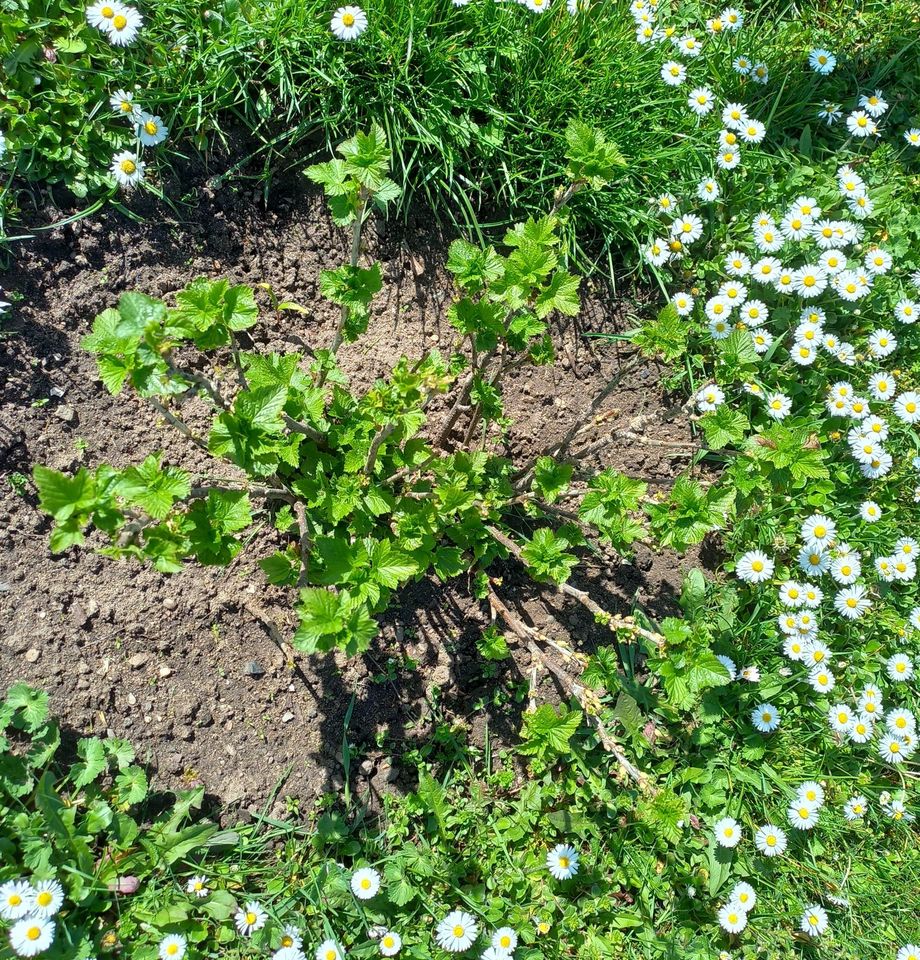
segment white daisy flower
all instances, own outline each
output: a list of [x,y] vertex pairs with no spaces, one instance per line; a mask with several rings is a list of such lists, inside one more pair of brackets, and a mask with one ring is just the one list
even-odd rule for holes
[[859,110],[854,110],[847,118],[846,123],[848,131],[851,136],[858,138],[865,138],[873,135],[877,133],[877,126],[872,118],[865,111]]
[[367,29],[368,19],[364,10],[358,6],[351,5],[339,7],[334,13],[330,24],[330,30],[336,38],[345,41],[351,41],[356,39]]
[[886,662],[886,671],[890,679],[895,682],[905,682],[913,678],[914,674],[914,666],[912,660],[905,654],[899,653],[890,657]]
[[728,253],[724,260],[724,268],[726,272],[735,277],[743,277],[747,275],[751,272],[751,261],[743,252],[735,250]]
[[31,912],[31,901],[33,890],[29,883],[23,880],[9,880],[0,886],[0,918],[8,921],[20,919]]
[[714,384],[710,384],[700,389],[696,395],[696,403],[699,410],[705,412],[714,410],[724,402],[724,393],[718,385]]
[[798,788],[796,792],[796,798],[815,805],[818,809],[824,804],[825,796],[824,790],[820,783],[813,781],[804,781]]
[[755,907],[757,900],[757,896],[753,887],[749,884],[745,882],[737,882],[729,895],[729,902],[737,905],[747,912],[750,912]]
[[812,937],[817,937],[823,934],[827,931],[829,924],[827,913],[823,908],[817,905],[810,905],[806,907],[800,922],[800,929],[805,933]]
[[678,86],[682,84],[686,78],[686,67],[682,62],[671,60],[665,62],[662,67],[660,73],[662,80],[669,86]]
[[34,881],[33,886],[30,907],[31,911],[39,916],[47,918],[56,914],[60,909],[64,900],[64,893],[63,888],[57,880],[52,879],[43,881]]
[[672,297],[671,302],[678,316],[686,316],[692,313],[695,303],[694,297],[688,293],[683,292],[679,292]]
[[741,55],[732,60],[732,66],[735,72],[741,76],[745,76],[749,75],[753,66],[753,62],[748,56]]
[[763,85],[769,82],[769,70],[767,64],[762,62],[754,64],[751,71],[750,78],[756,83]]
[[772,824],[767,823],[758,828],[755,834],[754,841],[757,848],[764,856],[771,857],[781,855],[787,847],[787,838],[785,832]]
[[722,121],[725,126],[731,129],[740,130],[750,119],[743,104],[735,102],[729,102],[723,109],[721,116]]
[[881,91],[877,90],[872,95],[864,95],[860,97],[858,103],[869,115],[875,119],[880,117],[888,110],[889,104],[885,101]]
[[839,733],[846,733],[852,725],[854,718],[853,712],[850,707],[845,704],[839,703],[830,707],[828,712],[829,722],[832,730]]
[[111,164],[110,171],[119,185],[127,189],[133,188],[144,179],[145,169],[145,163],[141,160],[131,151],[124,151],[114,156]]
[[863,716],[859,716],[854,719],[853,723],[847,732],[848,737],[853,743],[862,744],[869,742],[872,738],[874,731],[874,726],[870,718]]
[[401,936],[394,931],[388,930],[381,935],[379,942],[379,949],[382,956],[387,957],[392,957],[399,953],[402,945]]
[[851,822],[865,818],[867,810],[867,801],[864,796],[860,795],[849,798],[844,805],[843,811],[845,819]]
[[199,898],[203,898],[207,896],[209,892],[207,885],[207,878],[202,875],[195,875],[188,880],[186,884],[186,892]]
[[668,241],[662,238],[654,239],[645,252],[645,259],[654,266],[662,266],[671,256],[668,246]]
[[898,322],[907,325],[914,324],[920,316],[920,305],[914,300],[907,298],[903,298],[896,304],[895,311],[895,317]]
[[381,882],[380,874],[376,870],[366,867],[357,870],[353,873],[350,883],[352,891],[357,899],[368,900],[373,898],[379,891]]
[[134,8],[126,6],[121,6],[104,29],[109,40],[115,46],[127,46],[134,42],[143,24],[143,19],[139,12]]
[[913,391],[906,391],[897,398],[894,403],[894,414],[903,422],[909,424],[917,423],[920,418],[920,393]]
[[9,939],[10,945],[15,953],[22,957],[33,957],[48,950],[54,940],[55,928],[55,922],[50,919],[35,915],[30,915],[15,922],[9,932]]
[[495,931],[491,939],[491,944],[495,949],[503,951],[507,954],[513,952],[517,946],[518,940],[516,931],[510,927],[501,927]]
[[738,577],[745,582],[755,584],[768,580],[772,577],[775,565],[773,561],[766,554],[759,550],[753,550],[745,553],[737,560],[735,572]]
[[770,733],[777,729],[780,724],[780,718],[779,711],[771,704],[767,703],[754,707],[751,712],[751,719],[753,724],[758,731],[762,733]]
[[826,75],[832,73],[837,64],[837,60],[834,54],[827,50],[822,48],[816,48],[810,52],[808,60],[811,69],[822,75]]
[[899,708],[889,712],[885,720],[886,726],[891,733],[896,735],[901,736],[907,733],[913,733],[916,729],[916,719],[913,713],[909,710],[905,708]]
[[181,960],[185,955],[187,947],[187,942],[185,938],[176,934],[170,934],[163,938],[159,946],[159,954],[160,960]]
[[720,190],[718,182],[711,178],[705,178],[698,183],[697,192],[698,198],[704,202],[712,202],[718,199],[720,195]]
[[784,419],[790,412],[792,403],[791,398],[784,394],[777,392],[766,395],[765,399],[767,415],[773,419],[778,420]]
[[86,18],[89,24],[95,28],[107,31],[112,21],[117,14],[121,12],[123,8],[121,3],[115,2],[107,2],[103,1],[104,2],[94,3],[88,6],[86,10]]
[[887,734],[882,736],[878,748],[878,753],[881,759],[893,765],[898,765],[906,759],[906,751],[901,737]]
[[132,122],[136,121],[140,114],[140,107],[134,103],[133,93],[120,88],[110,97],[109,102],[112,108],[116,113]]
[[829,693],[834,689],[836,682],[834,674],[827,667],[813,667],[808,674],[808,682],[816,692],[823,693]]
[[818,823],[819,817],[819,809],[813,804],[805,800],[800,799],[796,799],[789,806],[787,812],[787,816],[790,823],[795,829],[803,831],[811,830]]
[[803,522],[801,529],[801,536],[807,547],[811,549],[823,550],[834,542],[836,535],[836,523],[823,514],[814,514]]
[[250,936],[254,932],[262,928],[266,923],[268,916],[258,903],[254,901],[247,902],[245,907],[237,911],[234,918],[235,924],[241,936]]
[[478,934],[478,926],[474,917],[465,911],[459,910],[454,910],[441,920],[436,929],[436,939],[440,947],[448,952],[458,953],[468,950],[475,941]]
[[920,128],[911,128],[904,131],[904,140],[911,146],[915,148],[920,148]]
[[546,854],[546,866],[551,875],[558,880],[568,880],[577,874],[579,867],[579,855],[575,848],[567,844],[558,844]]
[[716,822],[713,826],[714,835],[717,844],[722,847],[731,848],[735,847],[740,841],[742,837],[742,830],[740,824],[733,818],[729,817],[725,817]]
[[343,950],[336,940],[332,939],[327,939],[318,946],[315,952],[315,960],[343,960],[344,954]]
[[703,224],[701,218],[693,213],[685,216],[677,218],[672,222],[670,231],[673,236],[677,237],[685,244],[693,243],[702,235],[703,229]]
[[169,130],[160,118],[151,114],[142,112],[139,117],[136,127],[136,134],[144,146],[155,146],[166,140]]
[[740,932],[746,927],[748,920],[747,911],[737,904],[730,902],[721,907],[718,912],[718,918],[720,926],[729,933],[735,934]]
[[691,111],[698,116],[704,116],[709,114],[713,109],[715,105],[715,97],[712,90],[707,87],[696,87],[688,94],[688,106]]

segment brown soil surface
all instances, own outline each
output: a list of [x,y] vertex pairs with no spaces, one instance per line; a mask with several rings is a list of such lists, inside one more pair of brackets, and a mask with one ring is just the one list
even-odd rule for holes
[[[78,345],[95,315],[128,289],[165,297],[199,274],[270,286],[278,298],[303,304],[309,312],[274,315],[262,291],[263,321],[253,332],[260,347],[287,350],[328,343],[336,314],[317,295],[318,272],[347,260],[347,238],[329,222],[319,197],[277,194],[266,210],[257,197],[201,185],[177,212],[142,196],[130,201],[145,222],[135,223],[115,211],[47,233],[19,245],[3,286],[24,298],[3,322],[0,368],[0,688],[20,679],[47,690],[64,725],[76,734],[129,737],[165,787],[199,784],[233,810],[269,804],[280,814],[285,796],[307,805],[320,793],[341,788],[344,778],[342,744],[348,738],[352,785],[373,794],[399,782],[400,756],[426,743],[436,724],[462,724],[475,744],[490,736],[493,751],[515,741],[526,699],[529,655],[523,650],[496,670],[478,657],[474,641],[490,617],[462,577],[446,586],[425,581],[403,591],[385,617],[370,653],[358,659],[299,656],[293,664],[267,634],[265,618],[292,630],[291,595],[266,585],[255,561],[272,547],[267,533],[227,569],[194,568],[172,576],[79,549],[52,558],[48,548],[49,520],[38,511],[30,485],[21,496],[12,482],[39,462],[64,471],[109,462],[122,467],[159,448],[168,462],[214,474],[205,457],[134,396],[110,397],[95,378],[95,363]],[[384,263],[386,283],[367,337],[342,353],[345,370],[360,384],[385,373],[399,356],[437,345],[448,352],[452,333],[444,318],[452,287],[442,268],[448,240],[423,216],[415,224],[370,228],[369,252]],[[584,284],[586,307],[577,325],[556,331],[560,358],[555,367],[525,370],[507,387],[508,451],[520,459],[560,437],[631,354],[623,343],[586,339],[581,333],[626,329],[639,304]],[[655,614],[672,609],[684,562],[639,548],[635,565],[607,556],[588,560],[575,581],[611,611],[628,612],[636,599]],[[614,438],[640,414],[652,440],[690,441],[689,425],[664,397],[655,367],[640,363],[603,405],[619,411],[603,429]],[[509,606],[585,651],[605,638],[581,609],[526,581],[510,562],[500,591]],[[686,464],[685,453],[621,439],[585,459],[586,468],[610,465],[664,485]],[[551,679],[543,678],[539,696],[559,697]],[[246,673],[252,661],[265,671],[260,677]]]

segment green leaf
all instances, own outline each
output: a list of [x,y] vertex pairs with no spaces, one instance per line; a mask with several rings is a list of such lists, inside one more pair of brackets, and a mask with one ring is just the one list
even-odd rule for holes
[[617,169],[626,166],[626,160],[615,144],[609,142],[600,130],[592,128],[580,120],[574,119],[569,122],[565,135],[567,147],[566,156],[569,162],[567,170],[568,176],[575,181],[586,180],[595,189],[599,189],[614,179],[617,174]]
[[23,728],[30,733],[35,732],[48,718],[48,706],[49,698],[46,692],[33,689],[25,683],[20,682],[12,685],[7,692],[5,706],[20,715]]
[[68,477],[64,474],[38,464],[34,469],[33,478],[39,493],[39,506],[58,521],[66,520],[79,510],[83,510],[95,503],[95,483],[93,477],[86,468],[81,467],[73,477]]
[[387,540],[377,541],[366,537],[364,544],[368,559],[370,574],[374,581],[389,589],[394,589],[413,576],[419,571],[417,565],[411,557],[394,547],[391,541]]
[[568,752],[571,739],[579,729],[582,719],[582,711],[575,710],[569,711],[562,705],[558,711],[550,704],[543,704],[535,712],[525,715],[522,735],[524,742],[521,748],[522,752],[543,757],[553,757],[562,755]]
[[161,454],[150,454],[139,467],[129,467],[124,470],[117,485],[117,492],[130,503],[139,506],[155,519],[165,519],[176,500],[187,498],[191,491],[191,477],[184,471],[171,467],[160,469]]
[[71,770],[71,775],[75,789],[81,789],[94,781],[108,766],[108,762],[102,741],[97,738],[85,738],[78,741],[77,752],[82,762],[74,765]]
[[731,409],[728,404],[722,404],[715,410],[707,413],[701,417],[699,422],[704,431],[707,443],[711,449],[717,450],[724,447],[737,445],[741,442],[750,426],[748,418],[742,412]]
[[580,282],[579,278],[562,271],[557,271],[551,278],[549,284],[542,289],[534,302],[534,309],[537,316],[542,319],[546,317],[555,310],[566,316],[576,316],[580,309],[580,299],[578,295],[578,290]]
[[292,544],[287,547],[284,552],[276,552],[269,556],[260,560],[259,565],[271,584],[281,586],[292,586],[297,582],[300,570],[300,559],[298,549]]
[[492,247],[479,248],[461,238],[450,244],[446,267],[454,276],[459,287],[465,290],[474,292],[484,288],[501,277],[503,273],[503,260]]
[[146,797],[148,790],[147,776],[142,768],[138,766],[129,766],[115,778],[115,787],[121,804],[130,806],[139,803]]
[[118,310],[120,319],[115,331],[119,337],[143,336],[149,328],[159,326],[165,320],[167,313],[166,304],[138,292],[129,292],[122,295],[119,301]]
[[350,596],[345,589],[336,594],[317,588],[301,590],[298,611],[300,618],[300,625],[293,639],[294,646],[309,653],[327,651],[337,646],[352,655],[360,653],[368,648],[378,629],[364,602]]
[[521,556],[538,580],[550,580],[560,583],[565,582],[578,562],[577,557],[566,551],[570,544],[568,540],[556,534],[549,528],[541,528],[535,531],[531,539],[521,550]]
[[532,487],[549,504],[555,503],[561,494],[567,489],[575,468],[569,464],[563,464],[556,462],[551,456],[541,456],[535,463]]

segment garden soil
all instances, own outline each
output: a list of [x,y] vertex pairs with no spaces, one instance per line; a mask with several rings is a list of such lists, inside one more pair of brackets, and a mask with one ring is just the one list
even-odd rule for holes
[[[280,190],[265,205],[256,193],[202,181],[174,208],[142,195],[127,201],[140,223],[114,210],[18,242],[2,286],[19,299],[0,329],[0,688],[19,680],[47,690],[68,736],[115,736],[130,739],[161,789],[202,785],[227,813],[306,811],[321,794],[342,790],[347,776],[353,792],[375,806],[381,793],[413,786],[402,762],[409,751],[426,749],[435,730],[482,749],[488,737],[492,756],[515,741],[530,695],[531,655],[512,642],[513,658],[494,666],[478,656],[475,641],[491,617],[463,577],[444,585],[427,579],[398,593],[369,652],[360,658],[295,655],[284,642],[294,630],[293,593],[267,586],[256,563],[280,537],[265,526],[227,569],[191,567],[174,576],[96,554],[92,545],[53,557],[48,549],[49,519],[39,512],[31,483],[22,484],[36,463],[67,471],[107,462],[122,467],[160,449],[166,461],[213,478],[233,478],[232,468],[213,463],[135,396],[110,397],[96,377],[94,360],[79,347],[95,316],[129,289],[165,298],[199,275],[257,286],[263,319],[252,335],[261,349],[290,350],[329,343],[336,313],[317,296],[319,273],[346,260],[348,237],[327,218],[321,196]],[[355,384],[366,385],[386,373],[400,356],[432,348],[450,352],[453,332],[445,320],[453,289],[442,267],[451,234],[423,215],[407,224],[373,224],[367,231],[367,253],[383,262],[385,281],[367,337],[341,351],[343,366]],[[523,370],[506,386],[510,430],[498,448],[521,461],[561,436],[634,353],[627,343],[587,336],[624,331],[644,308],[636,298],[617,298],[602,284],[583,283],[584,311],[577,321],[555,329],[559,358],[554,367]],[[662,390],[662,369],[644,362],[633,365],[601,408],[610,415],[598,431],[586,437],[585,470],[614,466],[663,490],[687,464],[692,437],[687,416]],[[612,612],[628,613],[636,602],[656,616],[673,610],[683,567],[697,559],[655,554],[640,546],[632,564],[606,552],[589,557],[573,581]],[[501,568],[500,596],[526,620],[585,652],[609,638],[578,605],[530,582],[511,560]],[[553,701],[565,696],[551,675],[540,673],[534,697]],[[185,402],[190,419],[205,424],[202,400]],[[271,297],[300,304],[305,311],[274,312]],[[434,430],[444,406],[431,408]]]

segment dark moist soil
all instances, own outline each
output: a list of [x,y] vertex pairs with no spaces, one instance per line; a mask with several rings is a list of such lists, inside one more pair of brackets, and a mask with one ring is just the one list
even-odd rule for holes
[[[372,802],[383,791],[412,785],[399,764],[405,752],[425,746],[439,723],[459,726],[459,736],[481,746],[489,736],[493,753],[515,741],[526,703],[531,656],[523,649],[497,668],[479,658],[474,642],[491,617],[462,577],[446,585],[424,580],[399,594],[369,652],[361,658],[289,656],[269,637],[269,622],[293,632],[292,595],[266,585],[255,561],[275,547],[266,531],[226,569],[192,567],[172,577],[80,548],[52,558],[48,548],[49,520],[38,511],[31,485],[17,493],[17,478],[41,463],[66,471],[107,462],[121,467],[161,449],[167,461],[208,475],[232,469],[215,465],[135,396],[110,397],[96,378],[94,361],[78,345],[96,315],[129,289],[165,298],[199,274],[270,287],[278,300],[300,303],[308,312],[274,314],[262,289],[263,321],[253,332],[258,347],[280,351],[328,344],[336,313],[317,296],[319,272],[347,260],[347,237],[328,220],[319,196],[275,193],[267,210],[254,194],[203,185],[190,191],[178,213],[141,195],[128,201],[144,222],[133,222],[115,211],[48,232],[17,246],[3,285],[22,299],[2,322],[0,365],[0,687],[19,680],[50,691],[53,710],[72,734],[128,737],[165,788],[203,785],[230,812],[269,806],[277,816],[291,797],[305,810],[318,795],[343,786],[343,739],[348,741],[353,785]],[[442,267],[450,238],[423,215],[407,226],[375,225],[368,229],[367,252],[382,262],[386,279],[367,337],[342,351],[343,366],[357,384],[386,374],[400,355],[435,347],[449,353],[453,334],[445,318],[452,287]],[[632,354],[623,342],[588,339],[584,332],[615,332],[634,326],[638,301],[613,298],[606,286],[585,283],[583,315],[556,333],[559,359],[553,368],[526,369],[507,385],[507,410],[512,422],[505,451],[520,461],[560,437]],[[643,363],[632,369],[602,407],[615,412],[596,436],[612,436],[616,441],[584,459],[585,469],[613,466],[662,488],[687,464],[687,452],[661,443],[691,441],[688,422],[662,392],[659,368]],[[574,581],[610,611],[628,613],[636,601],[657,616],[672,609],[685,560],[639,548],[634,566],[609,555],[588,559]],[[499,589],[506,603],[533,624],[587,652],[606,639],[581,607],[529,582],[510,560]],[[543,676],[536,697],[553,700],[561,696],[552,677]],[[641,416],[640,433],[660,447],[621,436]]]

